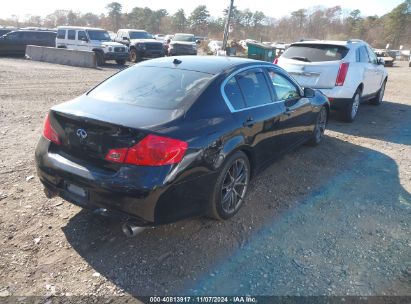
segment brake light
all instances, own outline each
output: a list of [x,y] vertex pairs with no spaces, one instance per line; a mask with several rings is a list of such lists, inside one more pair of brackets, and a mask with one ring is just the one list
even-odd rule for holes
[[274,59],[273,64],[278,64],[278,57]]
[[349,65],[350,64],[346,62],[342,62],[340,65],[339,70],[337,76],[335,85],[338,86],[343,86],[345,81],[346,76],[348,71]]
[[186,142],[175,139],[153,135],[149,135],[135,145],[129,148],[113,149],[108,152],[105,159],[113,162],[130,164],[142,166],[159,166],[179,163],[183,158],[188,147]]
[[44,124],[43,131],[43,136],[50,141],[58,145],[62,144],[59,136],[55,130],[53,128],[50,121],[49,114],[47,114]]

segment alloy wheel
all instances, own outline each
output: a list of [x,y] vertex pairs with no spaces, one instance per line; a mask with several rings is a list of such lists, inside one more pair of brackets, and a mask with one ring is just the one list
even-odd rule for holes
[[327,112],[325,108],[322,108],[319,113],[318,116],[317,120],[315,137],[317,142],[320,142],[324,134],[326,128],[327,120]]
[[358,110],[360,103],[360,95],[357,93],[354,98],[352,105],[351,112],[351,118],[353,119],[355,118],[358,111]]
[[225,176],[223,180],[221,191],[221,206],[224,211],[229,214],[236,212],[240,206],[243,200],[246,193],[249,181],[249,175],[248,168],[243,159],[236,159],[227,171]]

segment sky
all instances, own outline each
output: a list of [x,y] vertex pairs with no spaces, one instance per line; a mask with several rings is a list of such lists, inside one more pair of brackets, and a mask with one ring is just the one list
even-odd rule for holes
[[[13,0],[2,3],[0,11],[0,18],[7,18],[16,15],[23,20],[27,14],[44,16],[58,9],[64,9],[78,11],[85,13],[90,12],[98,14],[106,12],[105,6],[109,3],[115,1],[121,3],[123,7],[123,12],[128,12],[134,7],[148,7],[155,10],[163,8],[172,14],[179,8],[183,8],[188,16],[197,5],[206,5],[212,16],[222,16],[222,12],[229,4],[230,0],[211,0],[207,1],[201,0],[71,0],[67,1],[45,0]],[[405,0],[316,0],[296,0],[288,1],[260,0],[234,0],[234,4],[237,8],[242,10],[248,8],[253,11],[259,10],[264,12],[268,16],[278,18],[288,15],[293,11],[302,8],[308,8],[318,6],[332,7],[338,5],[347,10],[360,9],[363,15],[376,15],[380,16],[390,11]]]

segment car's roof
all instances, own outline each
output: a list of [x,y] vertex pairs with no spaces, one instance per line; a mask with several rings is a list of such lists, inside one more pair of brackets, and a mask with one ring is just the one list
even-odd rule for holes
[[310,45],[315,44],[334,45],[347,46],[354,45],[352,44],[359,43],[365,43],[364,41],[355,39],[351,39],[353,40],[344,40],[346,41],[338,40],[312,40],[298,41],[291,44],[291,45],[295,45],[310,44]]
[[94,30],[107,31],[101,28],[86,27],[78,26],[58,26],[57,29],[71,29],[88,30]]
[[147,32],[147,31],[139,29],[134,29],[128,28],[130,29],[120,29],[117,31],[126,31],[141,32]]
[[174,35],[187,35],[194,36],[194,34],[186,33],[177,33]]
[[[271,64],[267,62],[244,58],[221,56],[177,56],[173,57],[163,57],[142,62],[137,65],[142,66],[151,66],[155,67],[176,68],[197,71],[212,74],[218,74],[229,68],[236,66],[245,64],[249,63],[262,64]],[[180,63],[173,63],[176,59],[182,62]]]

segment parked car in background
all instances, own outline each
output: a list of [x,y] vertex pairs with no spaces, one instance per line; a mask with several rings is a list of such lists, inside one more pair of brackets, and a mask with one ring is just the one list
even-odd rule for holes
[[24,56],[25,54],[27,44],[28,45],[32,45],[54,47],[55,43],[56,35],[55,31],[26,30],[25,30],[19,30],[10,32],[0,37],[0,55],[11,55]]
[[165,37],[165,35],[163,34],[158,34],[154,35],[154,38],[159,41],[164,41]]
[[183,55],[197,55],[197,46],[200,42],[201,41],[195,39],[195,36],[191,34],[178,33],[176,34],[175,34],[168,46],[168,55],[170,56]]
[[0,36],[2,36],[12,31],[16,31],[17,29],[4,28],[0,28]]
[[300,87],[283,69],[270,63],[241,58],[209,56],[170,57],[146,61],[119,72],[85,94],[69,102],[56,105],[49,112],[44,124],[43,136],[39,140],[35,154],[38,175],[48,197],[59,196],[70,202],[98,213],[119,218],[129,223],[125,230],[132,235],[133,225],[146,226],[168,223],[188,217],[204,215],[220,220],[231,218],[242,207],[250,182],[250,178],[280,155],[303,143],[318,144],[322,141],[329,111],[329,103],[326,97],[318,91]]
[[340,113],[343,119],[347,121],[353,121],[356,116],[361,102],[369,100],[372,104],[379,105],[383,100],[388,75],[383,64],[383,60],[378,59],[374,52],[368,44],[361,40],[354,39],[346,41],[305,41],[294,43],[278,58],[273,62],[286,70],[304,87],[312,87],[320,90],[329,98],[332,108],[337,109]]
[[95,52],[98,65],[104,65],[106,60],[114,60],[119,64],[124,64],[128,57],[128,48],[125,46],[119,43],[111,41],[110,35],[106,30],[98,28],[67,26],[58,27],[55,44],[57,48],[65,48],[69,49],[91,51]]
[[395,59],[391,56],[390,55],[387,51],[383,50],[374,50],[376,55],[378,58],[382,58],[384,62],[384,66],[387,67],[393,67]]
[[222,50],[223,45],[223,41],[211,40],[208,45],[208,47],[213,54],[217,54],[218,52],[218,51]]
[[163,42],[155,40],[153,36],[147,32],[143,30],[127,29],[120,29],[117,33],[116,42],[123,43],[129,47],[130,56],[129,57],[131,62],[138,62],[144,59],[162,57],[165,55],[163,46]]
[[112,31],[108,31],[108,33],[111,39],[111,41],[115,41],[114,40],[116,37],[116,33],[115,33]]

